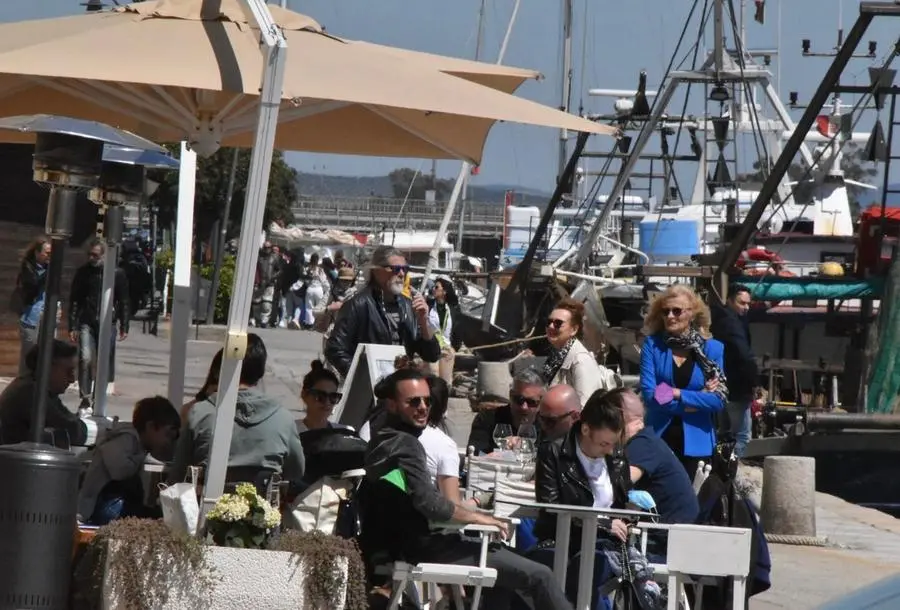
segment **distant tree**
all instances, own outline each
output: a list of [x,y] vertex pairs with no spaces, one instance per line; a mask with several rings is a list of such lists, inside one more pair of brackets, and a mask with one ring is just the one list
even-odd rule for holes
[[409,199],[420,200],[425,199],[426,190],[435,190],[435,200],[444,200],[448,199],[453,187],[453,180],[436,179],[432,185],[432,175],[419,173],[410,168],[399,168],[390,172],[389,176],[394,198],[403,200],[408,194]]
[[[198,158],[194,219],[194,234],[206,240],[216,222],[223,216],[234,148],[223,148],[208,158]],[[292,204],[296,201],[298,191],[296,170],[287,165],[281,152],[275,151],[270,172],[265,214],[264,227],[276,220],[286,225],[293,222]],[[239,149],[235,183],[228,227],[229,236],[239,233],[249,169],[250,149]],[[167,172],[157,177],[161,183],[152,200],[159,206],[160,224],[165,227],[174,220],[177,206],[178,188],[178,172]],[[177,158],[181,148],[171,145],[170,149]]]

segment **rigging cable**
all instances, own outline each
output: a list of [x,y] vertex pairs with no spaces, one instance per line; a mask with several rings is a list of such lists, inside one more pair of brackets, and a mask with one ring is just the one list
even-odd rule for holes
[[[704,0],[704,4],[698,29],[697,37],[693,46],[693,53],[691,61],[691,69],[696,70],[699,57],[700,43],[713,7],[709,6],[709,0]],[[664,159],[663,164],[668,163],[668,169],[669,173],[674,179],[675,185],[679,198],[684,199],[674,168],[674,164],[671,159]],[[662,218],[663,210],[663,206],[660,206],[657,215],[656,226],[654,229],[653,238],[648,251],[652,251],[655,246],[659,233],[659,225]],[[686,86],[680,117],[684,116],[687,110],[687,106],[689,102],[692,83],[688,82]],[[672,150],[677,151],[678,146],[683,129],[683,122],[680,122],[674,145]],[[685,30],[687,29],[688,21],[685,25]],[[682,62],[686,61],[687,57],[685,57]]]

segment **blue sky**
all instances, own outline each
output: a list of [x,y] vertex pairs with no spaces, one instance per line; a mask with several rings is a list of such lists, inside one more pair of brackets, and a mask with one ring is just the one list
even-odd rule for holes
[[[587,97],[589,87],[634,88],[639,70],[647,69],[649,86],[656,89],[691,5],[691,0],[630,0],[626,2],[575,0],[573,108],[577,109],[582,102],[587,110],[610,110],[611,99]],[[474,57],[480,0],[287,0],[291,9],[311,15],[337,35],[448,55]],[[831,61],[827,59],[801,58],[800,39],[811,38],[814,51],[834,47],[840,15],[847,30],[856,18],[858,3],[847,0],[767,0],[767,21],[764,26],[753,22],[748,8],[747,29],[750,48],[775,47],[779,39],[778,17],[781,12],[781,89],[784,100],[792,89],[799,92],[801,101],[809,98]],[[472,182],[484,184],[514,184],[551,191],[556,172],[558,134],[550,129],[505,124],[496,126],[490,135],[480,175]],[[559,60],[561,4],[558,0],[523,0],[505,63],[539,70],[546,76],[543,81],[526,83],[517,94],[555,107],[559,101]],[[430,161],[291,153],[288,160],[300,170],[345,175],[384,175],[396,167],[407,166],[430,171]],[[0,3],[0,22],[69,15],[84,11],[77,0],[10,0]],[[514,0],[486,0],[483,60],[495,60]],[[900,30],[900,18],[878,18],[865,38],[878,41],[878,58],[885,56]],[[845,74],[844,82],[868,85],[867,60],[855,60]],[[457,175],[459,163],[439,162],[438,175],[449,177]],[[868,113],[857,130],[871,129],[873,113]],[[592,144],[597,151],[610,148],[608,138]],[[900,164],[896,164],[894,176],[900,175]]]

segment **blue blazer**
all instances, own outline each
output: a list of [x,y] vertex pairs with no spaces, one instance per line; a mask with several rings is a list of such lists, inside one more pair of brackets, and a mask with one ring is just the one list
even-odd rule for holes
[[[682,419],[684,431],[685,456],[703,457],[712,455],[716,443],[715,414],[725,408],[725,402],[715,393],[704,391],[705,380],[701,367],[696,362],[688,388],[681,390],[681,397],[664,404],[659,404],[653,396],[657,385],[664,382],[674,387],[672,353],[661,334],[646,337],[641,350],[640,387],[646,410],[645,424],[661,437],[676,415]],[[724,370],[724,345],[715,339],[707,339],[703,351]],[[687,406],[697,410],[692,412],[684,412]]]

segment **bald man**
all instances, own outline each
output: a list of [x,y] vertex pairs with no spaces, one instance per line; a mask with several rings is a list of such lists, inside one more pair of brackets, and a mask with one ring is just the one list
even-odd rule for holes
[[537,418],[542,430],[544,440],[553,441],[566,435],[574,424],[579,418],[582,407],[576,390],[572,386],[561,384],[551,387],[545,394],[540,406]]
[[698,517],[699,505],[690,480],[681,463],[666,443],[651,430],[644,427],[644,406],[640,397],[630,389],[623,388],[612,391],[613,397],[623,410],[625,423],[625,453],[630,465],[631,478],[635,488],[646,491],[654,498],[662,523],[694,523]]

